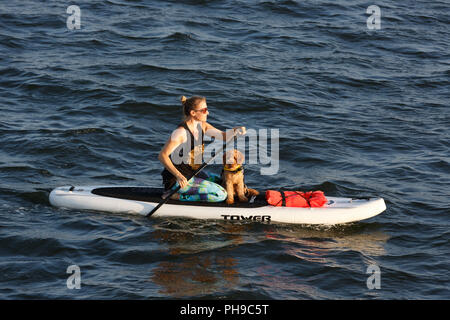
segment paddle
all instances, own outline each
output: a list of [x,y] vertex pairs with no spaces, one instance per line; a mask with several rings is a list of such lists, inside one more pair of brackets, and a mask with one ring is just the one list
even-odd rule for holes
[[[194,172],[192,176],[188,181],[194,177],[200,172],[214,159],[220,154],[222,154],[228,143],[232,141],[237,134],[238,130],[235,130],[231,138],[227,141],[226,142],[224,147],[206,162],[205,162]],[[153,214],[163,205],[169,200],[171,196],[181,189],[181,185],[178,185],[178,187],[174,189],[167,195],[165,199],[161,199],[163,200],[145,216],[149,217]]]

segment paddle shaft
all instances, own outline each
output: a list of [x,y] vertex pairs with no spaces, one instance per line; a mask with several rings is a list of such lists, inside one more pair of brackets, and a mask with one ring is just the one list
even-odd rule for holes
[[[220,154],[222,154],[229,142],[233,140],[237,133],[237,131],[235,131],[230,139],[226,142],[224,147],[206,162],[205,162],[194,172],[192,176],[188,181],[193,178],[200,172],[214,159]],[[170,197],[181,189],[181,188],[180,184],[178,187],[172,190],[171,191],[162,201],[145,216],[149,217],[153,214],[163,205],[170,199]]]

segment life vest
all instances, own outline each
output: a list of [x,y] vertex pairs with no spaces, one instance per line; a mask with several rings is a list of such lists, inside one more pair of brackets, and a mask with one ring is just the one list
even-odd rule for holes
[[[197,126],[197,128],[199,135],[197,139],[195,139],[193,134],[185,122],[181,122],[177,128],[182,127],[186,130],[187,136],[187,141],[179,145],[172,153],[169,158],[180,173],[189,180],[197,169],[202,165],[204,149],[204,134],[200,122]],[[173,186],[176,182],[176,179],[165,167],[161,173],[165,190],[167,190]],[[182,161],[174,161],[172,155],[178,155],[177,159]],[[185,155],[184,151],[187,151]]]
[[266,190],[266,199],[269,205],[277,206],[296,207],[322,207],[328,201],[322,191],[310,191],[306,192],[294,191],[288,191]]
[[[183,127],[186,131],[187,137],[186,141],[175,148],[169,158],[174,166],[187,178],[193,174],[203,163],[204,143],[204,133],[201,126],[201,123],[197,123],[198,137],[196,140],[193,134],[185,122],[181,122],[177,128]],[[166,169],[167,173],[171,176],[171,173]]]

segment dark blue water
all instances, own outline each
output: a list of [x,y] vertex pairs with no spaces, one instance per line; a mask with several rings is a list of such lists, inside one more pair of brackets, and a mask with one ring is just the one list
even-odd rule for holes
[[[448,1],[385,1],[374,3],[381,8],[381,30],[368,30],[366,9],[372,1],[124,1],[75,1],[81,10],[81,29],[69,30],[66,24],[68,1],[13,1],[0,3],[0,299],[151,299],[160,298],[253,299],[450,299],[449,276],[450,159],[449,154],[450,14]],[[259,164],[246,165],[246,184],[259,189],[286,187],[301,190],[321,189],[329,196],[383,196],[388,208],[383,214],[362,222],[332,227],[154,218],[52,208],[47,200],[50,189],[64,185],[161,185],[158,153],[181,117],[180,96],[206,95],[210,113],[208,122],[221,129],[242,125],[250,129],[280,129],[280,167],[275,175],[261,175]],[[81,289],[67,289],[68,266],[78,265],[81,276]],[[380,289],[367,287],[370,265],[379,267]]]

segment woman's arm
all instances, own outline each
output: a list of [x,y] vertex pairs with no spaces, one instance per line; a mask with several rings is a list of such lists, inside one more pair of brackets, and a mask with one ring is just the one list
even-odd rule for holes
[[[205,123],[206,127],[205,128],[205,134],[208,136],[213,137],[217,139],[218,138],[221,140],[226,141],[227,139],[227,137],[226,132],[220,130],[216,128],[210,124],[209,123]],[[239,130],[239,135],[244,135],[246,132],[246,128],[242,126],[240,127],[234,127],[233,130]]]
[[181,144],[185,142],[187,138],[186,132],[183,128],[179,128],[174,131],[163,147],[158,156],[159,161],[163,164],[166,169],[176,178],[182,189],[187,185],[188,181],[177,169],[173,164],[169,157],[172,152]]

